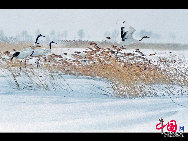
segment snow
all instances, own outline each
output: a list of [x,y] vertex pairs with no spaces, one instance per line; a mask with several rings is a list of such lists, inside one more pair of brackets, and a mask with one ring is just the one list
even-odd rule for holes
[[[55,84],[57,89],[48,91],[49,90],[42,90],[38,89],[32,90],[27,89],[21,90],[16,89],[16,88],[10,74],[0,69],[0,132],[154,132],[160,133],[161,131],[156,130],[156,126],[159,122],[159,118],[163,117],[164,123],[166,123],[173,119],[176,120],[178,126],[185,126],[185,132],[187,132],[186,127],[188,127],[188,95],[186,92],[183,96],[178,95],[170,96],[165,93],[165,96],[153,97],[123,98],[114,96],[109,84],[107,80],[99,78],[86,77],[82,76],[62,75],[63,81],[58,80]],[[62,48],[64,49],[56,49],[52,50],[52,53],[60,54],[67,52],[69,58],[74,51],[82,51],[86,49],[73,48],[75,49]],[[180,57],[184,57],[186,61],[188,58],[188,50],[172,51],[172,52]],[[167,50],[155,50],[160,56],[166,56],[170,52]],[[148,54],[152,52],[150,49],[141,49],[142,52]],[[157,84],[158,92],[164,93],[161,87]],[[57,88],[60,82],[62,83],[63,89]],[[25,82],[26,78],[20,78],[19,81]],[[39,72],[40,75],[48,75],[43,72]],[[133,52],[136,50],[128,50],[128,52]],[[49,77],[45,79],[48,81]],[[152,57],[156,56],[147,56]]]
[[[87,51],[87,48],[77,48],[79,47],[71,48],[66,48],[62,47],[64,48],[52,48],[52,53],[56,54],[57,55],[63,55],[61,56],[67,59],[73,59],[72,54],[75,54],[75,51],[80,52],[82,53],[79,55],[84,55],[83,51]],[[67,53],[67,55],[64,55],[64,53]]]

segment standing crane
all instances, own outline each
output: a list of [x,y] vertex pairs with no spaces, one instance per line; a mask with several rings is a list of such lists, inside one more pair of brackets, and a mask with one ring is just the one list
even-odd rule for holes
[[26,58],[30,56],[34,53],[34,49],[37,47],[39,47],[38,39],[41,37],[46,37],[41,34],[39,34],[36,39],[35,44],[34,46],[30,46],[30,48],[27,48],[22,50],[18,52],[16,52],[12,55],[11,60],[12,62],[13,58],[16,58],[21,59],[20,64],[20,66],[23,59],[25,60],[25,68],[26,66]]
[[44,56],[48,54],[49,53],[51,53],[52,45],[52,43],[56,44],[58,44],[53,41],[52,40],[49,44],[49,49],[41,48],[39,48],[35,49],[31,56],[36,57],[38,57],[39,58],[37,62],[37,68],[39,65],[40,56]]

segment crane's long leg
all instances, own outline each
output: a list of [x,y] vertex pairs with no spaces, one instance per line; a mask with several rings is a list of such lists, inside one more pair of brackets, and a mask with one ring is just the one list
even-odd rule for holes
[[20,62],[20,70],[21,72],[21,67],[22,59]]
[[40,56],[37,61],[37,69],[39,66]]
[[24,63],[26,69],[26,58],[24,62]]

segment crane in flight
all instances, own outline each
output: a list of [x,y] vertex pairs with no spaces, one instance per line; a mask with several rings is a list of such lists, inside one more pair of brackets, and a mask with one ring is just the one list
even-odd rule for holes
[[121,43],[125,45],[133,44],[134,43],[138,43],[144,39],[145,38],[151,38],[147,36],[144,36],[139,40],[134,39],[133,36],[133,35],[136,30],[131,26],[124,21],[123,22],[123,26],[121,26],[121,36],[122,42]]

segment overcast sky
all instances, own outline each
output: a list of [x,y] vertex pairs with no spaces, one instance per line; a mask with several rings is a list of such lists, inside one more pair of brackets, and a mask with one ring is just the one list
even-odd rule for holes
[[[152,31],[153,33],[160,34],[161,38],[157,40],[157,39],[150,41],[157,42],[167,42],[188,43],[188,9],[0,9],[0,30],[3,30],[7,36],[14,36],[18,33],[26,29],[31,35],[35,36],[35,32],[38,28],[42,34],[49,34],[53,30],[57,32],[61,33],[66,30],[68,31],[69,39],[76,38],[78,29],[83,29],[86,34],[86,39],[93,40],[104,40],[104,32],[108,31],[110,32],[115,29],[120,30],[120,26],[116,23],[121,19],[124,19],[132,26],[136,29],[135,35],[141,30]],[[177,37],[174,39],[168,38],[170,33],[172,33]]]

